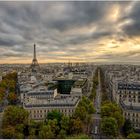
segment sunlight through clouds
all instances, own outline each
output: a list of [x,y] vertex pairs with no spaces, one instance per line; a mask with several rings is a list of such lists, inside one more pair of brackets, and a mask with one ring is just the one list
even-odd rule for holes
[[92,1],[76,2],[72,1],[66,2],[38,2],[34,1],[26,2],[2,2],[1,0],[0,5],[0,63],[4,63],[8,61],[10,63],[30,63],[32,59],[33,44],[36,43],[37,47],[37,56],[40,63],[57,62],[67,62],[71,59],[71,62],[104,62],[129,61],[132,57],[134,61],[138,61],[140,56],[140,31],[139,33],[140,25],[140,8],[139,10],[140,2],[138,1],[115,2],[107,1]]

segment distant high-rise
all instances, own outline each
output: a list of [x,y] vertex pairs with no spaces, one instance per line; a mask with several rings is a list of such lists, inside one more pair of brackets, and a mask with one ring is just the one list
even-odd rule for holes
[[34,43],[34,50],[32,64],[31,65],[32,71],[36,71],[39,67],[39,66],[36,56],[36,45]]

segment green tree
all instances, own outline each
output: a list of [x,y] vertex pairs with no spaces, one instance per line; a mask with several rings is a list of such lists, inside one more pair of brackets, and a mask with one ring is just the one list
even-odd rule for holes
[[121,128],[124,124],[124,118],[122,112],[122,111],[119,106],[115,103],[110,102],[106,102],[106,104],[105,102],[101,108],[101,116],[104,117],[112,117],[116,119],[117,121],[118,127]]
[[12,80],[9,80],[8,83],[8,87],[10,92],[14,92],[15,91],[16,81],[15,82],[12,78]]
[[3,76],[3,79],[0,83],[0,87],[4,88],[5,90],[8,89],[9,89],[10,92],[15,92],[15,89],[17,77],[17,73],[15,72],[11,73],[10,73],[5,76]]
[[51,126],[49,125],[43,125],[40,131],[39,132],[39,138],[44,139],[50,139],[54,138],[54,135],[52,129],[51,131]]
[[122,128],[122,127],[124,124],[125,119],[124,118],[123,114],[120,112],[114,112],[114,114],[112,114],[112,118],[113,116],[117,121],[118,127],[121,128]]
[[[75,110],[74,116],[78,118],[79,116],[80,120],[82,120],[83,121],[86,117],[87,111],[85,107],[84,106],[80,106],[80,104]],[[82,112],[82,113],[81,114],[81,112]]]
[[92,91],[90,95],[89,98],[93,103],[93,100],[96,96],[96,88],[95,89],[93,86]]
[[2,102],[5,95],[5,88],[0,87],[0,104]]
[[15,106],[9,106],[5,109],[2,123],[2,134],[3,138],[24,138],[24,131],[25,127],[28,123],[28,115],[29,115],[27,111],[22,108]]
[[16,103],[17,99],[17,95],[15,93],[11,92],[8,96],[8,100],[11,105],[14,105]]
[[68,116],[63,116],[60,123],[61,125],[61,129],[66,131],[66,133],[69,129],[70,119]]
[[75,111],[74,116],[79,117],[83,122],[86,118],[87,113],[88,114],[92,114],[96,111],[95,110],[93,106],[93,102],[88,99],[87,97],[83,96],[81,100],[78,105],[78,106]]
[[28,138],[33,139],[38,137],[40,129],[46,124],[43,122],[36,122],[32,120],[31,119],[28,125],[28,128],[29,134]]
[[106,104],[102,106],[101,109],[101,116],[103,117],[107,116],[111,116],[112,112],[112,109],[109,109],[112,107],[107,104]]
[[61,139],[65,139],[67,135],[67,134],[66,130],[62,129],[61,129],[57,137],[57,138]]
[[93,101],[92,101],[86,97],[84,96],[83,96],[76,109],[73,115],[74,120],[75,119],[77,118],[77,120],[80,119],[82,126],[81,128],[83,128],[82,132],[83,131],[86,133],[90,132],[89,131],[90,126],[92,121],[92,115],[95,111],[95,110],[93,106]]
[[118,127],[117,123],[115,119],[111,117],[104,117],[102,120],[101,125],[101,129],[104,134],[109,137],[112,138],[116,137],[118,133]]
[[47,120],[52,120],[56,119],[59,125],[63,114],[57,110],[53,110],[50,112],[48,112],[47,116]]
[[0,87],[6,89],[7,88],[8,80],[2,80],[0,83]]
[[98,76],[96,76],[94,80],[94,83],[96,87],[98,84]]
[[99,68],[100,72],[101,85],[102,93],[102,103],[101,101],[102,104],[107,101],[109,101],[109,97],[107,92],[106,89],[106,85],[105,78],[103,77],[105,77],[103,69]]
[[81,101],[79,102],[78,106],[85,106],[83,107],[88,108],[88,106],[90,103],[90,101],[87,97],[83,96]]
[[15,127],[16,131],[17,131],[21,133],[23,133],[25,127],[24,124],[17,124]]
[[81,101],[80,102],[78,106],[82,107],[83,106],[86,110],[88,114],[92,114],[96,111],[95,110],[93,106],[93,102],[88,99],[87,97],[83,96]]
[[88,107],[88,114],[92,114],[96,111],[95,110],[93,106],[93,102],[90,102],[89,106]]
[[85,119],[84,122],[84,129],[85,133],[87,133],[88,134],[90,130],[90,128],[93,123],[92,115],[88,114],[87,114]]
[[135,133],[131,133],[126,137],[129,139],[140,139],[140,134]]
[[34,138],[36,134],[36,131],[40,129],[39,128],[36,122],[32,120],[31,120],[29,124],[29,130],[28,128],[29,132],[29,136],[27,137],[31,138]]
[[6,139],[14,139],[15,137],[15,128],[11,126],[7,126],[6,128],[2,129],[2,137]]
[[24,137],[25,136],[21,133],[15,130],[16,129],[12,126],[7,126],[6,128],[2,129],[2,137],[6,139],[23,139]]
[[27,111],[20,107],[14,106],[9,106],[5,109],[2,123],[3,128],[7,127],[8,125],[15,126],[18,124],[26,124],[28,123],[28,119],[29,113]]
[[106,102],[105,105],[104,103],[101,109],[101,115],[104,116],[110,116],[115,112],[117,112],[122,113],[122,112],[119,106],[115,103],[110,102]]
[[89,98],[92,102],[94,98],[94,94],[92,92],[89,96]]
[[48,120],[47,125],[49,125],[50,126],[52,131],[55,136],[57,135],[60,128],[59,129],[58,123],[56,119],[52,119],[54,120]]
[[81,134],[83,133],[76,135],[71,135],[66,138],[68,139],[89,139],[89,136],[85,134]]
[[82,132],[83,130],[83,126],[82,121],[78,118],[71,118],[70,121],[70,133],[73,134],[78,134]]
[[125,122],[123,128],[123,129],[125,136],[128,136],[129,134],[134,132],[134,129],[130,120],[129,119],[125,120]]
[[12,80],[16,81],[17,77],[17,73],[16,72],[12,72],[10,73],[9,73],[5,76],[3,77],[4,81],[5,79]]

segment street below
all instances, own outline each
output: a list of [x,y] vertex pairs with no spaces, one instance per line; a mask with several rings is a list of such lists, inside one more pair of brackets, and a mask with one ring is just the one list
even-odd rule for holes
[[93,100],[94,104],[94,107],[96,112],[93,114],[93,121],[94,119],[93,123],[93,127],[92,132],[93,136],[92,137],[96,139],[100,139],[101,137],[100,125],[101,121],[101,114],[100,116],[101,110],[101,85],[100,74],[100,70],[98,70],[98,85],[96,89],[96,96],[94,102]]

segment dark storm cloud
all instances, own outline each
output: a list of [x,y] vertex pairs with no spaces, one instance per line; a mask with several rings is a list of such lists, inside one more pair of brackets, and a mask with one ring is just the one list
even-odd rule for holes
[[[32,46],[34,42],[37,43],[37,49],[41,55],[46,56],[73,56],[80,55],[84,53],[90,52],[90,50],[86,49],[86,43],[92,42],[96,44],[104,38],[108,37],[112,38],[113,35],[117,34],[117,32],[114,28],[117,23],[112,23],[112,19],[106,19],[110,14],[112,6],[116,5],[120,6],[122,11],[128,6],[130,2],[105,2],[101,1],[97,2],[96,1],[80,2],[82,1],[74,2],[69,2],[0,2],[0,48],[7,48],[6,52],[1,53],[0,57],[21,57],[32,56]],[[129,18],[133,19],[133,24],[128,26],[123,26],[124,33],[129,34],[135,34],[139,28],[139,21],[135,20],[139,18],[138,13],[140,13],[139,6],[134,5],[131,12],[127,15],[121,15],[121,19],[120,22]],[[76,30],[79,29],[86,28],[84,27],[91,28],[90,32],[85,30],[84,33]],[[123,38],[118,38],[122,42],[126,40]],[[114,48],[118,48],[120,47],[114,44]],[[58,51],[63,52],[59,54],[55,53]],[[93,25],[96,29],[92,31]],[[78,32],[70,33],[73,30]],[[133,25],[137,25],[136,30]],[[81,47],[85,44],[85,48]],[[113,56],[107,56],[111,58]],[[130,28],[130,30],[127,29]]]
[[140,15],[139,17],[140,13],[140,2],[139,1],[135,1],[135,2],[132,8],[130,13],[126,15],[124,15],[123,20],[131,20],[132,22],[128,24],[123,27],[124,32],[129,36],[139,36],[140,34]]
[[16,42],[14,42],[10,40],[0,39],[0,46],[7,46],[7,47],[15,45]]
[[92,2],[88,1],[90,2],[69,2],[65,3],[68,9],[70,9],[64,14],[68,14],[67,15],[63,17],[62,15],[62,18],[60,14],[60,17],[57,19],[52,19],[52,21],[49,21],[48,24],[51,27],[61,31],[68,29],[73,27],[74,28],[78,26],[82,26],[87,25],[93,22],[95,22],[95,23],[103,19],[105,15],[105,14],[108,10],[109,5],[110,7],[111,2]]
[[86,35],[87,34],[83,35],[75,36],[74,38],[74,36],[70,39],[67,41],[66,42],[66,43],[71,44],[73,45],[86,43],[92,40],[93,42],[93,40],[102,39],[100,38],[105,37],[111,35],[111,31],[96,31],[98,32],[94,32]]
[[[0,23],[4,23],[12,27],[10,28],[14,28],[13,32],[22,35],[27,39],[32,39],[44,32],[45,32],[47,37],[50,34],[48,29],[52,28],[51,29],[52,33],[54,31],[52,30],[64,31],[71,28],[75,28],[86,25],[86,26],[90,23],[94,22],[98,22],[100,20],[104,17],[107,10],[108,10],[109,4],[111,2],[102,2],[104,3],[98,2],[63,2],[65,3],[57,2],[48,3],[46,2],[29,2],[25,3],[15,2],[7,2],[3,3],[2,1],[2,5],[0,7],[0,13],[1,11],[0,19]],[[61,5],[63,9],[64,6],[64,11],[60,12],[58,11],[61,10]],[[4,31],[5,30],[6,33],[8,33],[8,29],[1,29]]]

